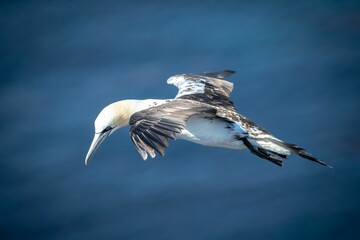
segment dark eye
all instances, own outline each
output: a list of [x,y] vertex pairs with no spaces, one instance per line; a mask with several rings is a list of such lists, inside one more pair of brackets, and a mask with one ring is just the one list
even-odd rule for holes
[[112,128],[113,127],[109,126],[105,128],[102,132],[103,133],[110,131]]

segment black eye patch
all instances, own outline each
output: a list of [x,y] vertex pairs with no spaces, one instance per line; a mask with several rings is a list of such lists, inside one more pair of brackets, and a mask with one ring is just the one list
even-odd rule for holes
[[110,131],[112,129],[114,129],[110,126],[107,127],[100,133],[104,133]]

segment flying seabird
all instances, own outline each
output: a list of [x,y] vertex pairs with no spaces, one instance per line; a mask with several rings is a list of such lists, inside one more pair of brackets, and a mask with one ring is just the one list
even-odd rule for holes
[[166,82],[176,86],[179,90],[174,99],[168,99],[124,100],[112,103],[104,108],[99,114],[95,121],[95,135],[85,159],[86,164],[100,144],[111,134],[118,129],[130,125],[130,137],[136,148],[145,161],[149,156],[154,158],[156,153],[165,156],[165,150],[169,145],[169,139],[181,139],[207,146],[241,150],[246,148],[259,157],[270,161],[277,165],[282,166],[284,160],[292,152],[302,157],[326,166],[330,166],[314,157],[295,144],[285,142],[275,137],[267,131],[242,115],[238,113],[233,103],[229,98],[234,84],[224,79],[235,72],[230,70],[225,71],[195,74],[183,74],[172,76]]

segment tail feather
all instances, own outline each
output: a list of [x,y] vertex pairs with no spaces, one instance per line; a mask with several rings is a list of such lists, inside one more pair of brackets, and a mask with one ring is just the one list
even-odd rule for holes
[[324,162],[314,157],[308,153],[302,148],[295,144],[287,143],[273,137],[264,139],[249,139],[245,137],[241,139],[244,143],[247,148],[254,154],[264,159],[271,161],[277,165],[282,166],[283,160],[286,159],[287,155],[290,155],[290,152],[293,152],[300,156],[304,158],[315,162],[327,167],[332,168],[332,166],[328,165]]
[[332,168],[334,168],[333,167],[318,159],[314,157],[307,152],[302,148],[295,144],[283,142],[279,140],[275,139],[269,139],[270,141],[287,149],[291,151],[304,158],[315,162],[327,167]]
[[278,157],[278,156],[282,157],[280,155],[276,153],[277,156],[270,154],[265,150],[267,149],[262,148],[257,145],[253,145],[246,137],[241,139],[247,148],[254,154],[262,158],[270,161],[279,166],[282,166],[282,159]]

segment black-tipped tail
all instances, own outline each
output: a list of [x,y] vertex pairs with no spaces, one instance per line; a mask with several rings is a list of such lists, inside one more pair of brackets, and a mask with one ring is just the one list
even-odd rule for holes
[[282,166],[283,160],[285,160],[288,155],[293,152],[302,157],[330,168],[334,168],[332,166],[328,165],[324,162],[319,160],[308,153],[305,150],[294,144],[284,142],[280,140],[272,138],[268,138],[266,139],[268,142],[273,144],[272,146],[268,144],[263,144],[259,142],[254,139],[250,139],[243,137],[238,140],[242,140],[245,146],[254,154],[262,158],[270,161],[278,166]]
[[327,167],[332,168],[334,168],[333,167],[318,159],[314,157],[308,153],[302,148],[295,144],[288,143],[275,140],[272,139],[271,141],[291,151],[304,158],[315,162]]

